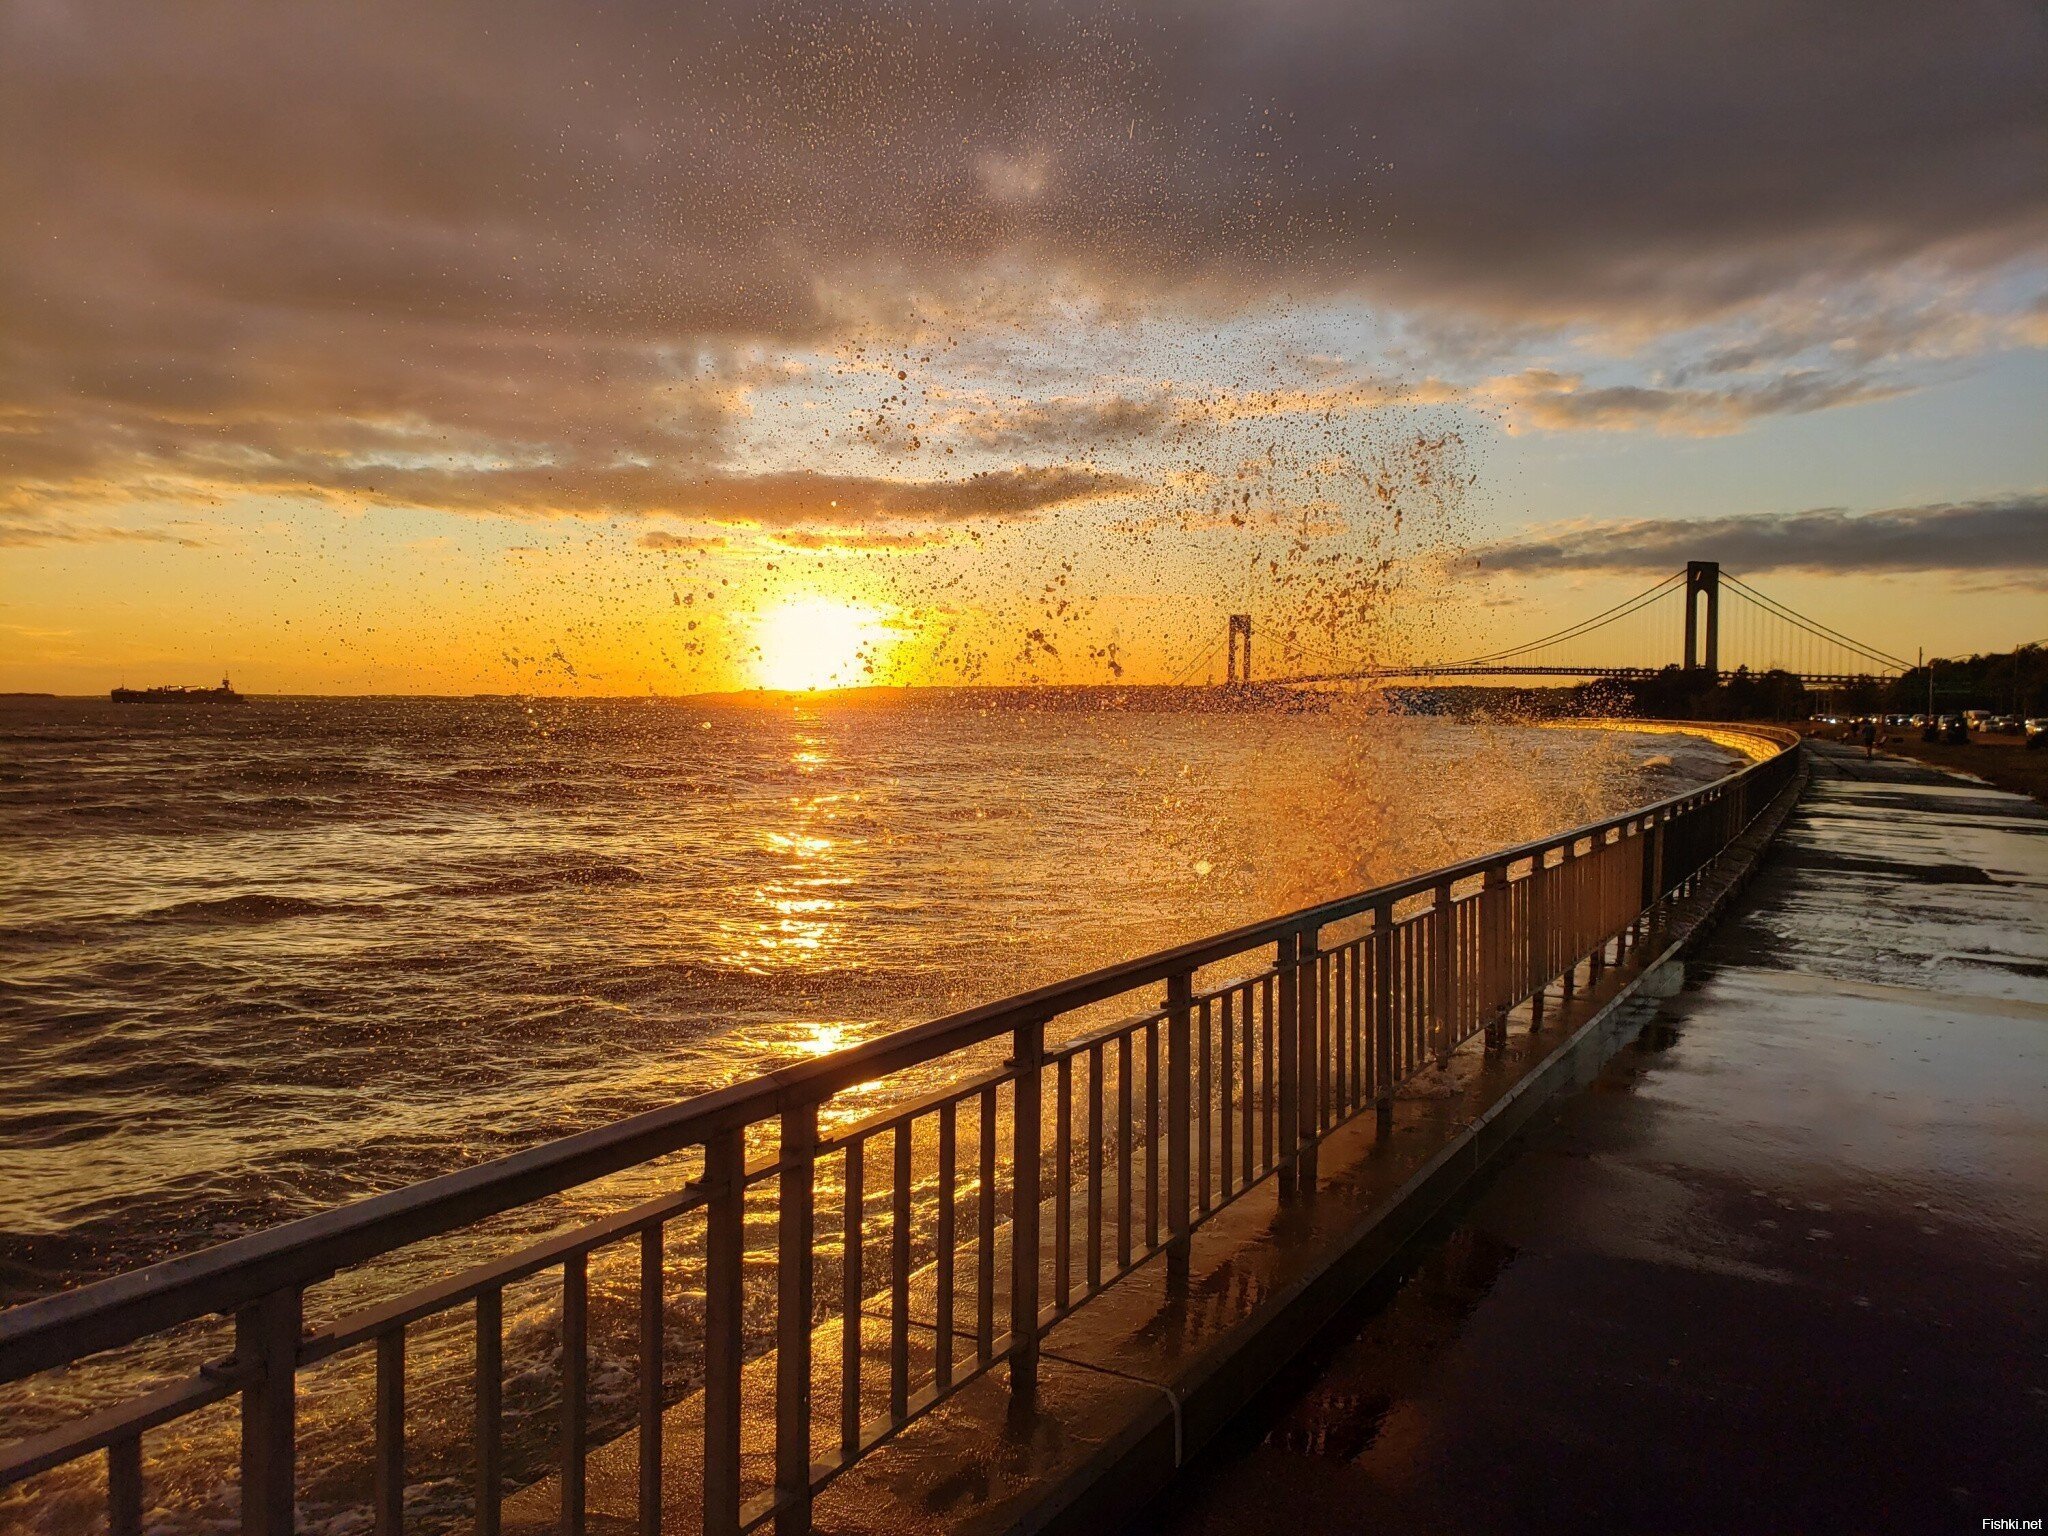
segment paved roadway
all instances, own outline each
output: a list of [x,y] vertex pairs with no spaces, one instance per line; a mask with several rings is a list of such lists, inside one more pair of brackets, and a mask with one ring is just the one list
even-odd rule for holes
[[1979,1531],[1981,1520],[2048,1516],[2048,814],[2030,800],[1820,743],[1815,780],[1767,866],[1642,1039],[1551,1118],[1401,1278],[1363,1301],[1314,1355],[1321,1365],[1278,1389],[1155,1516],[1172,1536],[1431,1531]]

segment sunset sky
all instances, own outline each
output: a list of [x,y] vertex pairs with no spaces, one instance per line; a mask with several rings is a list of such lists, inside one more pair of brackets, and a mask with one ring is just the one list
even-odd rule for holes
[[1505,4],[1477,0],[1103,7],[1053,4],[149,5],[0,1],[0,688],[72,692],[232,675],[249,692],[670,692],[854,682],[1220,677],[1224,615],[1238,610],[1305,660],[1480,652],[1609,606],[1692,558],[1713,558],[1795,607],[1898,654],[2000,648],[2048,637],[2048,18],[2035,0]]

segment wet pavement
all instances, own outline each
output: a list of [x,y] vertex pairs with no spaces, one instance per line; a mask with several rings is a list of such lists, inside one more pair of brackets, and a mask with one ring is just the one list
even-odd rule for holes
[[1174,1536],[1370,1531],[1959,1531],[2048,1515],[2048,813],[2029,800],[1820,744],[1814,779],[1763,872],[1688,967],[1687,983],[1585,1092],[1562,1101],[1394,1279],[1382,1281],[1309,1351],[1315,1368],[1277,1386],[1216,1443],[1147,1522]]

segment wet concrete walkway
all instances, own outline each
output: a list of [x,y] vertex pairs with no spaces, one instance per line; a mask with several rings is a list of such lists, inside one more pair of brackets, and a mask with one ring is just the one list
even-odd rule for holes
[[1407,1271],[1363,1299],[1311,1354],[1318,1367],[1271,1392],[1149,1518],[1172,1536],[1428,1531],[1979,1531],[1981,1520],[2048,1515],[2048,814],[2029,800],[1818,743],[1815,778],[1766,867],[1648,1028],[1585,1092],[1562,1102]]

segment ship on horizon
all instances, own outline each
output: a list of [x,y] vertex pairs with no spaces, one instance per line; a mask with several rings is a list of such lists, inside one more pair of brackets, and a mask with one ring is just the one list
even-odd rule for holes
[[110,691],[111,701],[117,703],[171,703],[176,704],[199,703],[244,703],[244,697],[232,688],[229,678],[224,675],[218,687],[203,687],[191,685],[164,685],[143,689],[133,689],[119,685]]

